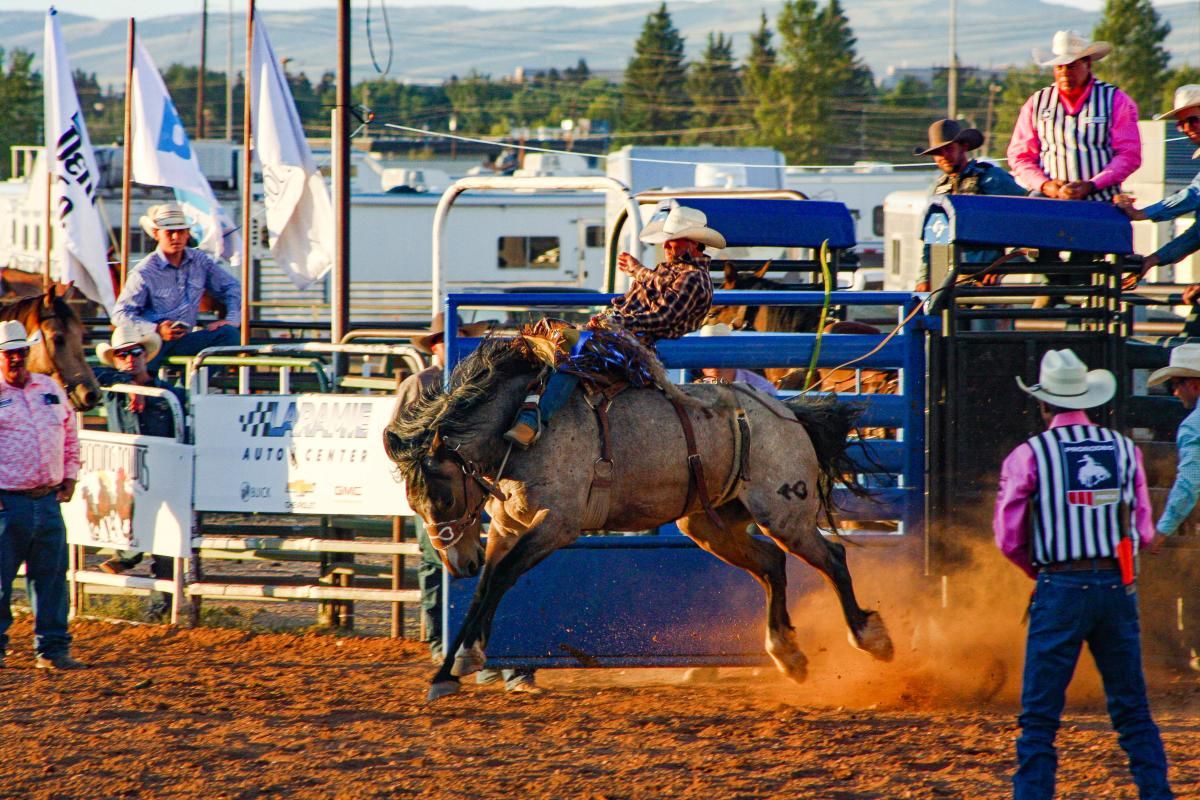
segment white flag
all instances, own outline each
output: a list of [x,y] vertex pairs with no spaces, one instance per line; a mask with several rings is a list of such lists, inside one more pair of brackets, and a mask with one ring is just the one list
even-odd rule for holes
[[115,302],[113,286],[107,264],[107,234],[96,204],[100,176],[74,85],[72,73],[59,30],[56,11],[51,7],[46,22],[44,40],[44,103],[46,144],[44,161],[53,176],[49,199],[56,251],[62,267],[62,278],[75,284],[88,298],[102,305],[110,313]]
[[193,233],[201,248],[214,256],[237,262],[241,247],[240,238],[228,214],[222,209],[201,169],[182,122],[159,73],[140,40],[135,39],[132,93],[132,181],[143,184],[170,187],[185,213],[193,222]]
[[299,288],[304,289],[324,277],[333,264],[335,249],[335,222],[328,190],[309,149],[288,83],[271,46],[261,19],[255,14],[252,56],[252,124],[255,153],[261,165],[269,242],[272,256]]

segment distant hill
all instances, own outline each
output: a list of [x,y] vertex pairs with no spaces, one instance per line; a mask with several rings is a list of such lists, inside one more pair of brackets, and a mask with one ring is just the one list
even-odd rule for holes
[[[516,67],[567,67],[584,57],[593,70],[623,70],[646,15],[658,5],[656,0],[596,8],[555,7],[487,12],[460,5],[393,8],[389,11],[394,49],[391,77],[414,82],[436,82],[474,70],[497,77],[511,74]],[[1054,30],[1067,27],[1090,33],[1099,14],[1033,0],[958,0],[959,52],[963,64],[990,67],[1029,63],[1031,48],[1047,48]],[[843,0],[858,40],[858,51],[879,78],[892,66],[923,66],[948,62],[946,0]],[[333,67],[336,55],[332,32],[337,28],[333,9],[263,12],[278,56],[290,59],[289,70],[306,72],[312,80]],[[709,31],[732,34],[739,54],[743,53],[764,9],[774,23],[778,0],[718,0],[714,2],[669,2],[672,19],[687,39],[689,54],[698,54]],[[75,67],[97,74],[102,85],[122,83],[126,22],[62,14],[63,33]],[[161,69],[173,61],[193,65],[199,62],[199,13],[139,19],[139,33]],[[1175,28],[1168,42],[1176,63],[1200,64],[1200,27],[1194,0],[1158,8]],[[0,11],[0,46],[41,51],[44,16],[41,12]],[[366,43],[366,4],[354,4],[352,57],[355,80],[375,74]],[[209,20],[209,68],[223,72],[227,60],[228,16],[212,11]],[[234,16],[234,72],[241,72],[244,62],[244,15]],[[387,43],[377,6],[372,21],[376,54],[386,63]]]

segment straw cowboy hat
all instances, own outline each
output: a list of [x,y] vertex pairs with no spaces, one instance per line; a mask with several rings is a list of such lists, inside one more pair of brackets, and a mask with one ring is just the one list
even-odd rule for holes
[[153,237],[156,230],[187,230],[192,227],[181,206],[174,202],[169,202],[150,207],[145,215],[140,218],[139,222],[142,228],[149,236]]
[[147,362],[151,361],[161,349],[161,337],[152,329],[144,326],[126,325],[120,325],[115,328],[110,339],[110,343],[100,343],[96,348],[96,355],[101,362],[110,367],[115,365],[114,352],[122,350],[136,345],[140,345],[145,348]]
[[676,239],[687,239],[720,249],[726,247],[726,241],[722,234],[707,226],[707,217],[702,211],[675,204],[668,208],[659,208],[651,218],[642,232],[640,238],[643,243],[657,244]]
[[731,335],[733,331],[732,327],[728,324],[723,322],[704,324],[698,331],[698,336],[722,336]]
[[1050,59],[1046,59],[1046,54],[1039,50],[1034,50],[1034,60],[1044,67],[1067,65],[1086,57],[1095,62],[1101,60],[1112,51],[1111,43],[1101,41],[1091,42],[1081,34],[1070,30],[1060,30],[1055,33],[1052,42]]
[[1200,378],[1200,344],[1185,344],[1174,348],[1171,352],[1169,366],[1159,369],[1152,373],[1148,381],[1148,386],[1154,386],[1175,378]]
[[1056,407],[1081,410],[1101,405],[1113,398],[1116,387],[1116,379],[1112,372],[1104,369],[1089,370],[1071,349],[1049,350],[1042,358],[1038,383],[1027,387],[1018,375],[1016,381],[1020,388],[1027,393]]
[[[444,321],[444,314],[440,313],[433,318],[430,327],[430,333],[424,336],[416,337],[411,340],[414,347],[424,353],[432,353],[432,347],[444,339],[445,326]],[[491,322],[483,322],[464,324],[460,320],[457,330],[458,336],[469,337],[477,337],[487,332],[495,324]]]
[[41,340],[41,332],[36,332],[31,336],[27,334],[25,327],[21,322],[14,320],[0,322],[0,352],[29,348]]
[[1200,84],[1189,84],[1178,87],[1174,93],[1172,109],[1164,113],[1153,116],[1153,120],[1161,120],[1175,115],[1184,110],[1194,107],[1200,109]]
[[980,147],[984,141],[984,136],[980,131],[974,128],[964,128],[954,119],[942,119],[934,122],[928,127],[928,146],[925,150],[919,146],[913,147],[913,155],[928,155],[950,143],[961,143],[968,151]]

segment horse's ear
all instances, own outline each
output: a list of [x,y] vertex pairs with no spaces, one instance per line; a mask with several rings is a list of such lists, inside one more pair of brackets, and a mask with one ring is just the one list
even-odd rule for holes
[[736,288],[737,275],[737,271],[731,261],[725,261],[723,269],[724,281],[723,289],[732,289]]
[[53,284],[48,287],[45,295],[43,299],[43,305],[47,308],[53,308],[55,297],[55,287]]
[[438,451],[442,446],[442,441],[440,431],[436,431],[430,441],[429,453],[432,455]]
[[755,279],[762,279],[770,269],[773,260],[768,260],[754,273]]
[[71,280],[65,283],[58,283],[56,287],[57,296],[61,298],[66,298],[73,288],[75,281]]

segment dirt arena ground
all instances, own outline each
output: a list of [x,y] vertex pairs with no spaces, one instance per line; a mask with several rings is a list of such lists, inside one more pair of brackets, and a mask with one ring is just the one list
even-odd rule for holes
[[[93,666],[85,672],[44,673],[31,668],[29,617],[15,624],[7,669],[0,670],[0,796],[30,798],[369,798],[402,797],[505,798],[999,798],[1007,795],[1015,725],[1012,677],[998,691],[983,674],[967,668],[959,681],[922,673],[911,664],[876,665],[839,642],[813,648],[812,679],[802,687],[750,669],[722,670],[713,683],[682,684],[680,670],[559,670],[540,673],[543,695],[510,695],[493,686],[474,686],[431,705],[423,701],[431,668],[423,645],[402,641],[121,624],[83,620],[73,623],[76,654]],[[1091,676],[1082,673],[1061,733],[1063,798],[1134,798],[1133,789]],[[1153,702],[1172,762],[1172,776],[1180,797],[1200,797],[1200,684],[1193,675],[1156,675]]]

